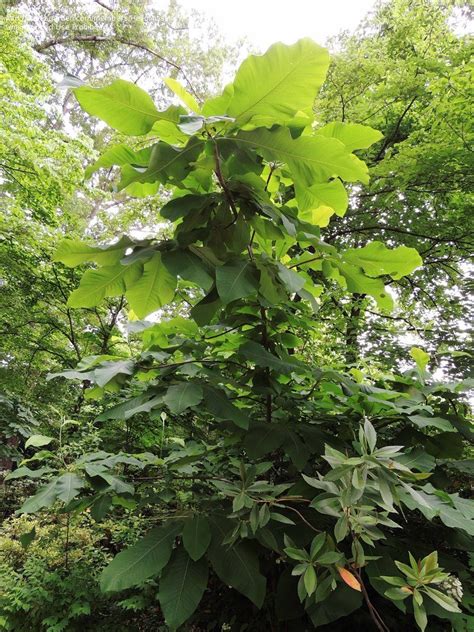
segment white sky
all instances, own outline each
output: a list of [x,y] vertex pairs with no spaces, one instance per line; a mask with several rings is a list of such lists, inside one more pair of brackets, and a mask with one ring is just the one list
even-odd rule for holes
[[[308,36],[322,45],[327,39],[344,29],[353,30],[375,4],[375,0],[236,0],[178,0],[179,4],[186,8],[192,8],[213,17],[223,34],[234,40],[244,36],[257,48],[263,50],[276,41],[291,43],[302,37]],[[164,8],[168,4],[166,0],[155,0],[156,6]]]

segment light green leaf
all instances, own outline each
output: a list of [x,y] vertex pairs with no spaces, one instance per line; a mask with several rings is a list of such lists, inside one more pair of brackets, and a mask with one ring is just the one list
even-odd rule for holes
[[33,435],[29,437],[25,443],[25,448],[34,447],[41,447],[50,444],[54,439],[48,436],[37,434],[39,435]]
[[202,597],[207,586],[208,576],[208,569],[206,560],[193,561],[182,548],[178,548],[173,554],[162,575],[160,582],[158,598],[165,617],[166,624],[173,630],[183,624],[195,611]]
[[257,125],[273,124],[277,122],[288,122],[299,112],[311,113],[313,102],[325,78],[329,62],[329,56],[327,50],[319,46],[306,37],[290,46],[280,43],[274,44],[261,56],[251,55],[241,65],[236,75],[233,85],[233,95],[227,107],[227,113],[236,118],[241,125],[250,121]]
[[278,128],[272,131],[261,128],[250,132],[240,132],[237,137],[237,142],[254,149],[266,159],[272,161],[281,161],[287,164],[295,181],[297,197],[301,188],[309,187],[317,183],[324,182],[333,177],[338,176],[349,182],[360,181],[364,183],[368,183],[368,170],[366,165],[354,155],[347,151],[344,145],[336,139],[319,136],[303,136],[293,139],[288,128]]
[[211,541],[211,533],[209,523],[206,517],[200,514],[195,514],[194,516],[186,521],[183,531],[183,544],[190,557],[195,561],[201,558],[207,550]]
[[218,293],[223,303],[226,304],[230,302],[250,295],[256,292],[258,288],[258,282],[256,276],[255,269],[251,262],[246,260],[237,260],[225,264],[216,268],[216,285]]
[[379,477],[377,481],[378,488],[383,501],[387,506],[392,507],[393,503],[393,497],[392,492],[390,486],[387,481],[383,477]]
[[308,595],[312,595],[315,590],[316,590],[317,580],[315,569],[312,565],[308,565],[304,574],[304,583],[306,591]]
[[93,88],[85,86],[74,89],[73,91],[82,108],[91,115],[99,117],[113,128],[125,134],[132,135],[143,135],[150,131],[154,123],[162,117],[156,108],[152,98],[143,90],[133,83],[119,79],[108,86],[101,88]]
[[221,95],[209,99],[203,104],[202,109],[202,114],[207,117],[215,115],[221,115],[228,111],[227,109],[234,92],[234,87],[232,83],[228,83],[225,87]]
[[327,538],[327,535],[324,531],[316,536],[311,543],[310,556],[313,561],[317,558],[317,555],[322,548],[326,542]]
[[372,452],[375,448],[377,440],[377,435],[374,427],[369,420],[365,420],[364,425],[364,432],[370,452]]
[[344,260],[356,266],[360,266],[368,276],[374,277],[386,274],[391,276],[394,279],[399,279],[411,273],[423,263],[421,257],[416,249],[402,246],[392,249],[387,248],[384,244],[378,241],[374,241],[362,248],[353,248],[346,250],[343,254]]
[[315,134],[327,137],[336,138],[342,142],[350,152],[359,149],[363,149],[367,148],[382,138],[383,134],[379,131],[364,125],[353,123],[348,123],[336,121],[328,124],[317,130]]
[[89,178],[93,173],[101,168],[108,168],[114,166],[130,165],[146,167],[148,164],[150,159],[152,148],[148,147],[139,151],[135,151],[123,144],[119,144],[109,148],[101,155],[97,161],[85,169],[85,177]]
[[338,261],[334,262],[342,276],[345,280],[348,291],[360,294],[368,294],[375,298],[378,306],[382,309],[389,311],[393,310],[393,300],[386,290],[382,280],[373,278],[367,276],[357,267],[348,263]]
[[193,96],[182,86],[180,82],[175,79],[171,78],[165,78],[164,82],[173,93],[181,100],[183,104],[196,114],[200,114],[200,108],[194,96]]
[[53,256],[53,261],[58,261],[63,263],[69,267],[75,267],[86,262],[92,262],[106,266],[111,266],[119,262],[124,255],[126,250],[133,242],[127,237],[122,237],[119,241],[114,244],[103,246],[91,246],[77,239],[63,239],[60,243]]
[[421,349],[417,347],[412,347],[410,350],[410,355],[415,361],[419,370],[424,371],[430,360],[430,355]]
[[132,309],[139,318],[143,318],[171,301],[174,295],[176,287],[176,277],[169,272],[162,262],[160,253],[157,252],[144,266],[144,270],[143,274],[139,280],[128,285],[127,286],[126,296]]
[[118,554],[104,570],[101,575],[100,584],[103,592],[123,590],[139,584],[150,577],[157,575],[168,562],[170,558],[175,537],[181,531],[181,526],[175,522],[169,522],[160,527],[153,529],[135,544]]
[[166,394],[163,398],[163,402],[167,405],[170,411],[175,414],[179,414],[188,408],[196,405],[200,403],[203,397],[203,391],[201,386],[193,382],[189,381],[190,382],[184,382],[169,387]]
[[456,602],[453,598],[438,590],[428,586],[424,586],[423,590],[426,594],[443,608],[450,612],[460,613],[461,611]]
[[423,606],[418,604],[413,598],[413,608],[414,612],[415,620],[422,632],[426,629],[427,623],[427,617],[426,612]]
[[87,270],[82,277],[79,287],[71,293],[68,299],[68,306],[75,308],[93,307],[99,305],[105,297],[121,296],[125,293],[128,287],[133,286],[141,276],[142,270],[142,265],[138,260],[134,263],[126,266],[119,263],[111,266],[106,266],[96,269]]
[[313,185],[308,187],[300,187],[298,190],[298,201],[299,217],[303,220],[321,226],[326,226],[330,218],[334,213],[341,217],[345,214],[348,204],[348,196],[345,187],[339,179],[334,179],[332,181]]
[[[406,599],[410,594],[401,590],[399,587],[395,587],[397,588],[393,588],[387,589],[384,593],[384,595],[388,598],[394,601],[401,601]],[[401,582],[403,583],[399,585],[406,585],[406,582]]]
[[329,564],[327,565],[333,564],[340,561],[342,557],[342,554],[335,551],[329,551],[318,557],[317,562],[320,564]]

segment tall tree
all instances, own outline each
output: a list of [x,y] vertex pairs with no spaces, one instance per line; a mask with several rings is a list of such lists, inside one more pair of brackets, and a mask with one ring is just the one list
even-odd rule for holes
[[[461,352],[472,340],[473,307],[469,297],[472,286],[472,271],[468,263],[473,247],[472,201],[473,145],[471,73],[472,40],[462,33],[467,19],[458,3],[427,0],[394,0],[380,5],[354,34],[345,34],[333,42],[336,51],[321,98],[316,106],[321,122],[336,119],[371,126],[383,132],[383,139],[362,154],[371,168],[371,184],[352,188],[350,209],[343,218],[333,216],[326,239],[331,243],[358,246],[375,239],[417,247],[425,263],[413,277],[396,280],[390,285],[399,302],[399,310],[393,314],[374,315],[373,307],[361,296],[340,307],[342,318],[339,327],[346,330],[347,360],[351,364],[365,355],[376,355],[390,363],[398,357],[406,357],[406,339],[416,340],[433,350],[454,352],[450,362],[443,362],[444,369],[465,374],[469,366]],[[335,306],[332,302],[327,308],[331,312]]]

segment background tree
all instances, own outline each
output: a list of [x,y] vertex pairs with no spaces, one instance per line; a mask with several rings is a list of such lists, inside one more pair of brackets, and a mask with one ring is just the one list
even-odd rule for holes
[[[401,357],[406,359],[406,340],[417,340],[433,351],[454,352],[441,362],[444,370],[459,375],[470,374],[470,357],[461,353],[472,344],[472,271],[468,262],[473,249],[472,200],[473,135],[472,120],[468,113],[472,98],[470,87],[472,40],[463,33],[462,4],[427,0],[398,0],[380,4],[355,34],[344,34],[332,43],[337,51],[316,109],[322,121],[338,119],[372,126],[384,134],[383,139],[363,154],[372,169],[370,185],[358,186],[351,194],[351,208],[343,218],[333,217],[326,239],[333,244],[362,245],[368,240],[379,239],[418,248],[425,264],[413,277],[395,280],[391,286],[401,303],[397,313],[389,315],[376,315],[362,296],[340,307],[348,364],[376,355],[382,363],[391,364]],[[336,307],[332,302],[326,308],[330,313]]]

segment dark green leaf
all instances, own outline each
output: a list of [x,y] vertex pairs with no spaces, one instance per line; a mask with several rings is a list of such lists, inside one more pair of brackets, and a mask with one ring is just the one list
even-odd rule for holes
[[206,517],[200,514],[196,514],[185,522],[183,533],[183,544],[190,557],[195,561],[201,558],[207,550],[210,544],[212,536],[209,523]]
[[254,294],[258,288],[258,282],[255,269],[251,262],[244,260],[237,260],[218,267],[216,270],[216,285],[218,293],[223,303],[226,304],[232,301]]
[[173,630],[179,627],[193,614],[201,599],[207,586],[208,574],[207,562],[203,559],[194,562],[182,548],[178,548],[173,554],[162,575],[160,582],[158,598],[165,617],[166,624]]
[[158,575],[161,570],[168,562],[171,555],[172,546],[176,536],[181,530],[181,525],[174,522],[170,522],[160,527],[153,529],[135,544],[117,555],[102,573],[100,582],[102,591],[106,592],[123,590],[142,583],[145,579]]
[[189,381],[190,382],[183,382],[179,384],[170,386],[167,391],[166,395],[163,397],[163,401],[168,407],[172,413],[179,414],[188,408],[196,405],[200,403],[203,397],[203,390],[201,386],[193,382]]

